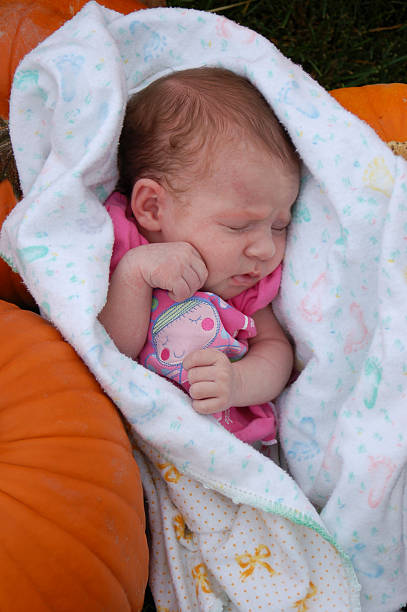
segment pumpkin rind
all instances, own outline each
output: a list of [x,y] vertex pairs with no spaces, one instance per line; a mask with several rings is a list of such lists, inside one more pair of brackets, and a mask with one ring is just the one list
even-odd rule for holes
[[142,606],[148,571],[148,553],[144,529],[145,523],[142,491],[139,473],[126,433],[115,408],[70,345],[63,340],[57,330],[37,315],[0,300],[0,389],[0,576],[0,610],[42,612],[50,610],[83,612],[140,610]]
[[[0,298],[16,304],[21,307],[34,309],[36,305],[34,300],[26,288],[20,276],[12,270],[8,264],[0,257]],[[0,227],[7,216],[15,205],[16,199],[11,185],[7,179],[0,183]]]
[[407,84],[398,83],[380,84],[346,88],[333,90],[330,92],[342,106],[365,121],[376,131],[380,138],[386,142],[391,141],[397,141],[402,142],[407,141]]

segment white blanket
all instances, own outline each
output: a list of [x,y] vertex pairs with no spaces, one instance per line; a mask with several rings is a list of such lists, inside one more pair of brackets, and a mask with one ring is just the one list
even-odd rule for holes
[[[362,584],[362,609],[391,611],[407,600],[403,532],[405,438],[406,348],[406,266],[406,164],[395,158],[370,128],[346,112],[314,81],[259,35],[216,15],[177,9],[151,9],[123,16],[91,1],[70,21],[31,52],[18,67],[12,88],[10,126],[24,197],[4,223],[0,243],[2,256],[19,272],[44,313],[75,348],[131,424],[140,450],[136,453],[148,499],[152,534],[151,585],[158,610],[360,610],[359,586],[352,563]],[[282,469],[191,408],[189,398],[170,383],[121,355],[96,319],[106,299],[113,235],[111,222],[101,203],[115,186],[117,145],[127,96],[170,70],[205,65],[221,65],[248,76],[262,91],[286,127],[305,163],[301,192],[290,236],[278,312],[293,336],[304,370],[280,402],[282,443],[295,481]],[[322,509],[321,517],[309,500]]]

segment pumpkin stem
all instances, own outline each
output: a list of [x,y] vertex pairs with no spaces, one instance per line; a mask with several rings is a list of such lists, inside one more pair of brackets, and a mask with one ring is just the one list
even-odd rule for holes
[[407,160],[407,141],[403,142],[394,141],[390,141],[386,143],[396,155],[399,155],[403,157]]

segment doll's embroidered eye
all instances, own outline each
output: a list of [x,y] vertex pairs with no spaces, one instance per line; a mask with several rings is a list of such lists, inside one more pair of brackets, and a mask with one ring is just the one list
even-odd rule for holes
[[198,317],[194,319],[190,317],[188,317],[189,320],[194,323],[198,323],[202,318],[203,317],[199,316]]

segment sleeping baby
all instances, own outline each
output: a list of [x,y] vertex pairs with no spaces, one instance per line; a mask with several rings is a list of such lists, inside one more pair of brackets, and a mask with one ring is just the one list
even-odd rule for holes
[[106,206],[113,222],[115,236],[107,301],[99,317],[120,351],[152,370],[182,386],[190,395],[193,407],[198,413],[214,415],[223,426],[243,441],[273,443],[276,435],[276,423],[272,401],[285,387],[292,370],[292,348],[269,305],[278,292],[290,212],[299,191],[299,161],[290,139],[260,92],[245,78],[225,69],[204,67],[175,72],[157,80],[129,99],[119,145],[119,180],[116,191],[107,199]]

